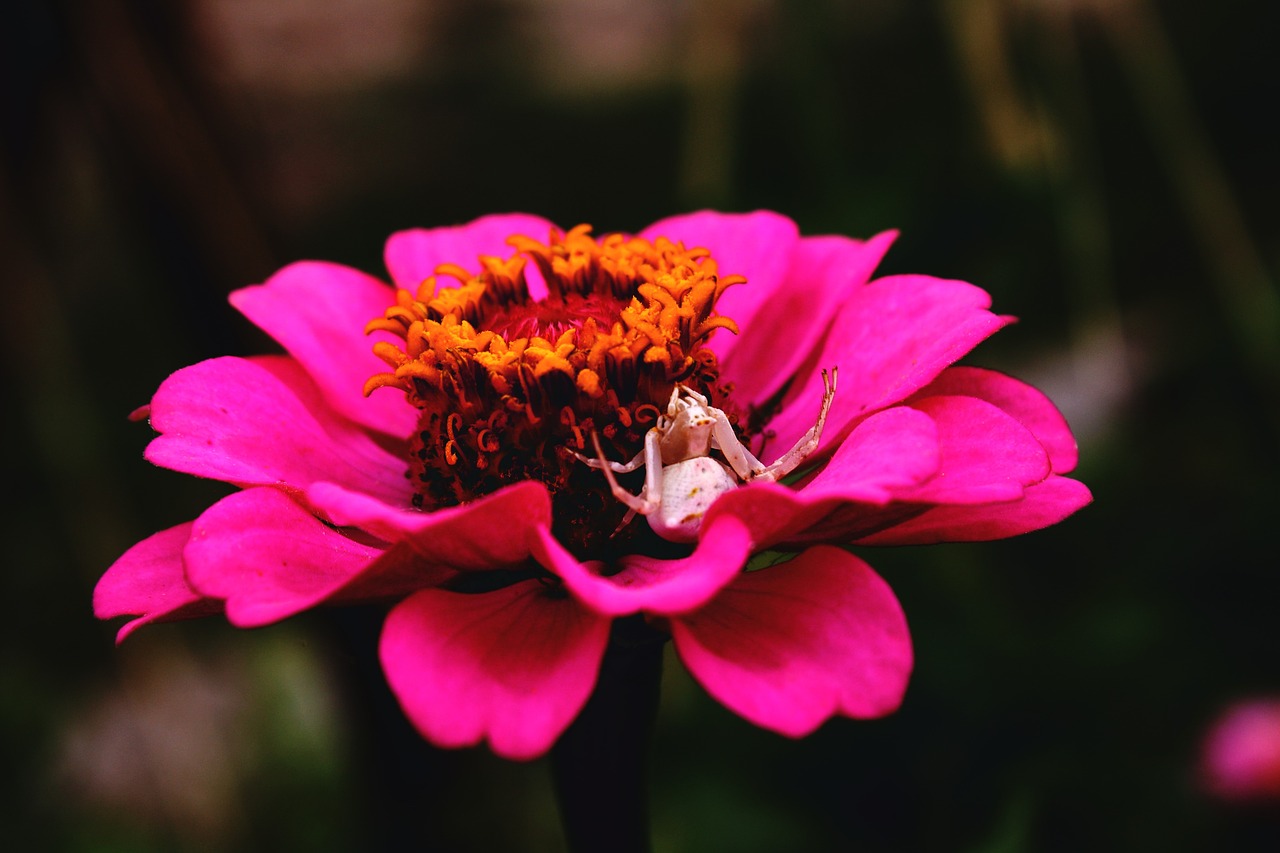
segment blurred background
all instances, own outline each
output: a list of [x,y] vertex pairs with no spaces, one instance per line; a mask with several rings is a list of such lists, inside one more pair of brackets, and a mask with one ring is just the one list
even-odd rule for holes
[[881,270],[968,279],[992,292],[996,310],[1021,317],[967,360],[1011,372],[1048,390],[1076,428],[1095,504],[1058,527],[1011,541],[863,553],[898,592],[912,626],[919,663],[901,712],[880,722],[835,721],[801,742],[759,731],[722,708],[669,665],[652,769],[654,838],[658,851],[1280,850],[1280,808],[1211,797],[1198,771],[1200,745],[1214,718],[1241,699],[1280,694],[1276,530],[1280,426],[1280,146],[1274,119],[1280,99],[1279,6],[1245,0],[436,0],[11,0],[0,14],[3,78],[0,238],[5,512],[0,597],[0,824],[9,850],[561,850],[546,763],[508,764],[481,750],[438,752],[419,741],[399,714],[374,661],[378,611],[322,611],[249,633],[215,620],[147,628],[121,647],[90,612],[91,590],[100,573],[135,540],[194,517],[227,488],[153,468],[140,458],[151,431],[125,418],[171,371],[210,356],[270,351],[272,343],[226,305],[225,295],[300,257],[339,261],[382,276],[381,245],[389,232],[515,209],[622,231],[696,207],[780,210],[811,234],[903,231]]

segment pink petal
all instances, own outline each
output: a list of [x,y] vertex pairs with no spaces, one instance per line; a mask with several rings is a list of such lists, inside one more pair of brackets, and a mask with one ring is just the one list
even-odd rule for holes
[[410,719],[426,739],[442,747],[470,746],[487,739],[498,756],[518,760],[531,759],[547,751],[584,705],[593,688],[608,637],[610,620],[581,607],[575,600],[537,581],[527,581],[491,592],[470,595],[435,588],[420,592],[396,606],[386,620],[380,644],[380,658],[390,686]]
[[743,575],[700,610],[671,621],[677,651],[694,677],[720,702],[757,725],[793,737],[805,736],[835,714],[864,719],[888,714],[900,705],[912,666],[912,651],[905,617],[889,586],[859,559],[833,547],[817,546],[786,563]]
[[[748,279],[746,284],[728,288],[717,303],[717,313],[734,319],[742,330],[748,329],[753,318],[786,280],[799,239],[799,229],[793,221],[774,212],[762,210],[743,214],[729,214],[703,210],[695,213],[671,217],[658,221],[641,232],[641,236],[651,240],[662,237],[681,242],[688,248],[703,247],[710,250],[721,276],[742,275]],[[723,360],[739,341],[735,336],[721,332],[714,337],[714,348]]]
[[431,562],[447,565],[456,570],[482,570],[515,566],[528,560],[539,537],[539,529],[551,524],[551,504],[545,485],[525,480],[460,506],[426,512],[386,504],[366,495],[349,491],[335,484],[319,483],[307,491],[307,500],[336,524],[358,528],[390,543],[401,543]]
[[932,396],[914,401],[911,406],[929,415],[937,426],[941,460],[938,473],[930,480],[912,489],[900,492],[894,497],[901,501],[960,504],[1015,500],[1021,498],[1025,487],[1045,479],[1051,472],[1047,453],[1031,432],[1014,418],[987,402],[972,397]]
[[957,395],[973,397],[992,403],[1015,418],[1032,432],[1048,452],[1055,473],[1062,474],[1073,470],[1078,460],[1077,444],[1065,419],[1055,405],[1042,393],[1033,387],[997,371],[967,366],[953,366],[945,371],[918,393],[918,397],[937,395]]
[[[726,292],[746,291],[766,309],[767,321],[754,308],[755,321],[744,324],[731,358],[724,359],[722,375],[734,383],[736,400],[760,404],[772,397],[811,355],[811,351],[838,311],[869,279],[898,234],[888,230],[864,242],[840,236],[805,237],[800,240],[792,254],[790,267],[783,285],[770,293],[749,284]],[[717,335],[716,349],[729,338]]]
[[363,334],[366,323],[383,315],[395,301],[394,291],[385,284],[357,270],[335,264],[311,261],[294,263],[277,272],[266,283],[237,290],[229,296],[232,305],[286,348],[305,368],[330,406],[337,412],[363,426],[401,439],[411,433],[417,421],[417,412],[399,392],[384,389],[365,398],[362,389],[371,376],[389,371],[385,362],[373,355],[372,348],[376,340],[398,341],[388,333]]
[[932,507],[921,514],[859,539],[857,544],[882,545],[930,544],[940,542],[982,541],[1012,537],[1056,524],[1091,502],[1092,497],[1088,488],[1076,480],[1054,475],[1039,483],[1026,487],[1023,497],[1018,501],[981,505]]
[[184,472],[243,485],[282,485],[299,491],[319,480],[328,480],[393,501],[408,503],[412,491],[403,474],[407,463],[376,444],[367,433],[329,410],[303,369],[291,358],[276,356],[250,360],[228,357],[212,359],[175,372],[161,384],[150,407],[151,426],[161,434],[147,447],[146,458],[154,464]]
[[838,440],[848,424],[857,418],[905,399],[1012,319],[990,313],[990,295],[971,284],[919,275],[900,275],[879,279],[857,290],[837,315],[817,354],[789,392],[783,408],[767,427],[776,433],[778,446],[789,446],[814,424],[822,394],[821,368],[839,367],[839,382],[823,439],[824,447]]
[[840,445],[824,467],[800,488],[800,493],[809,499],[831,496],[871,503],[886,503],[906,488],[916,486],[936,473],[940,465],[940,438],[937,423],[925,412],[901,406],[876,413],[859,424]]
[[[340,594],[360,576],[395,561],[376,563],[385,550],[358,542],[325,525],[278,489],[256,488],[232,494],[215,504],[198,518],[183,554],[189,583],[204,594],[225,600],[228,620],[240,627],[253,627],[271,623],[331,600],[358,600],[375,596],[368,580],[360,594]],[[439,570],[423,564],[419,583],[405,583],[404,571],[391,575],[399,584],[381,592],[402,594],[440,582],[444,576]],[[388,569],[403,568],[389,564]]]
[[93,598],[94,613],[100,620],[129,615],[138,617],[125,624],[117,633],[117,642],[121,642],[138,628],[150,623],[212,615],[222,611],[222,603],[205,597],[193,590],[185,580],[182,561],[182,551],[191,534],[193,523],[188,522],[155,534],[133,546],[111,565],[96,585]]
[[878,412],[857,426],[816,476],[796,490],[777,484],[753,483],[721,497],[706,518],[708,522],[724,513],[739,518],[751,532],[757,548],[766,548],[784,541],[848,541],[851,531],[863,529],[866,517],[901,493],[909,491],[937,473],[941,459],[937,427],[926,413],[901,406]]
[[733,579],[745,565],[752,548],[752,538],[746,527],[730,516],[722,516],[716,521],[703,525],[695,552],[684,559],[665,560],[639,555],[628,555],[622,558],[617,573],[607,576],[600,574],[605,565],[598,561],[582,564],[557,542],[546,527],[542,529],[537,560],[563,579],[567,588],[585,605],[601,615],[618,616],[641,612],[658,615],[677,615],[700,607]]
[[422,282],[434,274],[438,265],[452,263],[473,271],[479,271],[478,259],[481,255],[508,258],[514,254],[514,249],[506,243],[508,237],[518,234],[546,242],[553,226],[547,219],[527,214],[514,213],[484,216],[464,225],[426,229],[414,229],[397,232],[388,239],[385,249],[385,263],[397,286],[415,293]]

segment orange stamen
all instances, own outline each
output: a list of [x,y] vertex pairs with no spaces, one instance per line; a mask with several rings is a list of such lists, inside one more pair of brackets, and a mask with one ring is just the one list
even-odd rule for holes
[[[599,481],[565,449],[585,450],[588,430],[603,436],[613,458],[631,458],[641,449],[647,428],[662,414],[675,384],[685,384],[711,396],[720,388],[716,356],[705,344],[717,330],[739,331],[732,320],[715,313],[715,302],[726,288],[745,282],[742,276],[721,276],[710,252],[659,237],[652,240],[615,233],[595,238],[586,224],[561,233],[553,230],[545,243],[522,234],[507,239],[514,252],[508,259],[481,255],[475,272],[457,263],[441,264],[412,291],[401,289],[384,315],[369,322],[365,331],[390,333],[403,343],[375,342],[373,351],[389,368],[365,381],[365,395],[384,387],[398,387],[421,412],[418,432],[411,439],[410,476],[423,506],[458,504],[521,479],[538,478],[555,495],[586,494]],[[547,296],[539,301],[531,299],[524,272],[532,262],[546,284]],[[599,524],[578,531],[589,539]]]

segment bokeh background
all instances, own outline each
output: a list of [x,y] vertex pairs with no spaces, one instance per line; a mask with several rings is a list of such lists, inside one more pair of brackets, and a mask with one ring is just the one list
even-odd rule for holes
[[373,660],[378,611],[322,611],[249,633],[213,620],[148,628],[119,649],[90,612],[91,588],[106,566],[137,539],[195,516],[226,488],[153,468],[140,458],[151,431],[125,418],[171,371],[209,356],[269,351],[271,343],[225,304],[226,294],[298,258],[327,258],[381,275],[381,242],[394,229],[461,222],[490,211],[527,210],[563,223],[632,231],[663,215],[703,207],[782,210],[808,233],[903,231],[881,272],[923,272],[977,282],[1021,322],[986,342],[968,362],[1004,369],[1046,388],[1076,427],[1095,504],[1057,528],[999,543],[865,552],[899,594],[912,625],[919,664],[901,712],[880,722],[834,721],[805,741],[788,741],[741,722],[669,665],[653,757],[653,822],[658,851],[1280,850],[1278,809],[1209,797],[1196,768],[1205,727],[1236,700],[1280,693],[1276,539],[1280,425],[1280,140],[1274,122],[1280,98],[1279,5],[1245,0],[436,0],[10,0],[0,12],[3,112],[0,224],[4,488],[0,637],[0,831],[9,850],[558,850],[562,845],[545,763],[508,764],[481,750],[438,752],[417,739],[397,712]]

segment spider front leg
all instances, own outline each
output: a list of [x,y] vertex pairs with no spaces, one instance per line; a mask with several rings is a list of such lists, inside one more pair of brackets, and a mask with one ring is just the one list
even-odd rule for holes
[[698,403],[704,407],[709,407],[709,401],[707,397],[687,386],[683,385],[678,385],[674,393],[678,395],[681,391],[686,396]]
[[825,368],[822,372],[824,392],[819,415],[815,423],[797,442],[789,451],[772,464],[755,475],[752,479],[762,479],[768,481],[775,481],[785,476],[793,470],[818,447],[820,436],[836,390],[837,368],[833,367],[829,373]]
[[[625,466],[606,459],[597,433],[592,432],[592,438],[597,454],[597,460],[583,460],[601,470],[605,476],[614,497],[628,507],[631,512],[648,516],[659,508],[661,499],[662,471],[661,453],[659,444],[660,434],[657,429],[652,429],[646,434],[644,448],[637,457]],[[624,472],[634,470],[641,458],[646,468],[645,485],[639,496],[633,495],[617,482],[614,471]]]
[[715,408],[708,409],[715,417],[712,435],[713,445],[721,451],[725,459],[739,479],[745,481],[761,475],[767,468],[739,440],[727,416],[722,410]]
[[[589,457],[571,448],[567,448],[577,459],[590,467],[597,469],[608,469],[616,473],[629,473],[636,470],[644,463],[646,451],[643,449],[627,463],[614,462],[605,458],[601,452],[598,458]],[[598,437],[593,434],[596,445],[597,452],[600,453]]]

